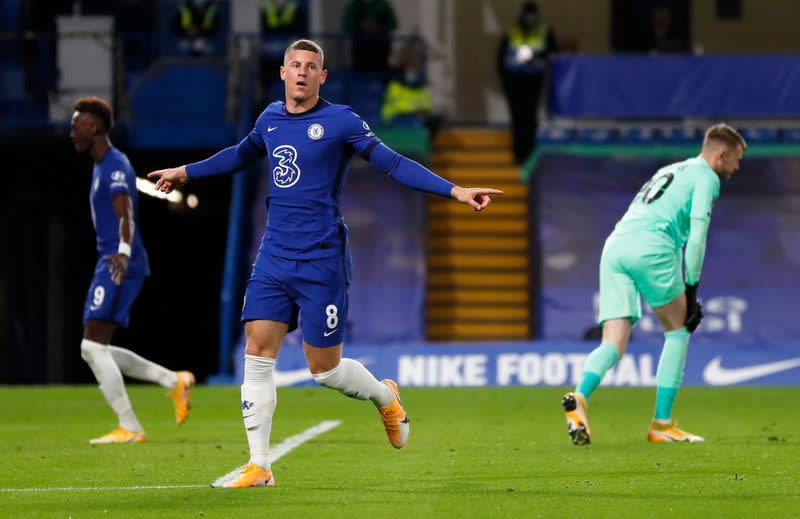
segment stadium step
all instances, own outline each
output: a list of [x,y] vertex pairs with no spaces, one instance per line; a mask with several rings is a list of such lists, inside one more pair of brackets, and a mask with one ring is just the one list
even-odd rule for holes
[[512,166],[493,167],[489,172],[484,167],[468,166],[449,166],[447,167],[441,167],[436,170],[442,176],[456,183],[463,184],[485,181],[489,179],[495,182],[519,182],[520,176],[520,172],[519,168]]
[[428,204],[427,233],[427,288],[426,297],[427,339],[435,341],[513,340],[530,338],[532,328],[529,293],[529,255],[528,186],[520,181],[520,171],[512,162],[510,134],[506,131],[483,129],[455,129],[442,132],[434,142],[432,161],[436,172],[464,187],[490,187],[503,190],[505,195],[495,198],[485,212],[477,213],[446,199],[430,198]]
[[433,323],[428,325],[428,339],[435,341],[453,341],[522,340],[530,337],[530,323],[521,321],[517,323],[469,323],[455,320],[448,323]]
[[428,228],[430,232],[437,234],[488,232],[494,234],[516,233],[525,232],[527,229],[527,222],[516,219],[491,217],[487,218],[469,219],[461,219],[454,217],[445,217],[436,218],[429,222]]
[[480,303],[512,304],[518,306],[523,306],[527,307],[529,304],[528,290],[522,291],[517,288],[511,289],[494,288],[490,289],[482,288],[470,288],[448,287],[440,288],[432,287],[428,289],[426,300],[428,310],[438,305],[468,306]]
[[433,166],[436,168],[455,165],[460,166],[481,166],[486,167],[488,178],[491,178],[491,168],[499,166],[507,167],[513,165],[513,156],[511,150],[499,149],[446,149],[438,151],[434,151],[432,158]]
[[452,306],[432,306],[428,311],[428,317],[433,322],[450,322],[454,320],[485,321],[493,321],[495,322],[524,320],[527,316],[527,309],[514,305],[504,305],[506,306],[481,304],[480,306],[471,306],[463,305],[454,307]]
[[[487,262],[483,254],[452,253],[450,254],[436,254],[430,257],[428,261],[429,272],[433,272],[439,270],[444,270],[448,271],[457,269],[464,270],[471,269],[475,270],[486,268]],[[527,255],[511,253],[512,254],[493,254],[491,261],[492,267],[497,270],[527,270],[528,266],[528,259]]]
[[449,148],[497,148],[510,149],[511,145],[511,137],[509,132],[505,131],[499,131],[488,129],[454,129],[441,131],[437,136],[433,144],[434,148],[438,148],[442,149]]
[[[528,250],[528,241],[527,237],[518,235],[498,235],[488,234],[475,236],[475,234],[468,236],[440,234],[442,235],[430,235],[428,239],[428,247],[429,253],[455,250],[460,252],[475,251],[483,251],[488,254],[492,254],[497,251],[514,251],[527,254]],[[487,265],[488,265],[491,258],[487,258]]]
[[[430,219],[442,215],[450,215],[465,218],[476,217],[479,213],[469,212],[463,205],[451,203],[452,201],[445,199],[440,200],[436,199],[431,199],[428,205],[428,215]],[[527,202],[521,201],[511,201],[499,200],[488,208],[486,214],[491,214],[497,216],[501,215],[518,218],[527,218],[527,212],[528,206]],[[468,187],[473,184],[463,184]]]

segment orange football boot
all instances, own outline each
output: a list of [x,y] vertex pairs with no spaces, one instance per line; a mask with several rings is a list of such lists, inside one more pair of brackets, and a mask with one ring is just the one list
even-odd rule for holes
[[91,444],[109,444],[132,443],[141,443],[146,440],[146,436],[143,430],[135,431],[130,431],[122,427],[118,427],[109,433],[100,437],[89,440]]
[[407,443],[410,432],[410,421],[407,414],[404,409],[399,397],[399,390],[395,382],[388,379],[380,381],[389,388],[392,394],[392,400],[388,405],[379,409],[380,416],[383,423],[389,440],[393,447],[400,449]]
[[687,432],[677,427],[676,421],[672,421],[668,424],[661,424],[653,421],[647,436],[647,440],[651,442],[703,442],[704,438]]
[[568,425],[568,432],[574,445],[587,445],[591,443],[591,434],[586,413],[587,405],[585,398],[581,393],[575,392],[569,392],[563,398],[562,402]]
[[191,390],[195,383],[195,378],[192,372],[186,371],[177,371],[177,384],[176,388],[167,394],[173,399],[176,418],[176,423],[179,425],[183,424],[187,418],[190,407],[190,396]]

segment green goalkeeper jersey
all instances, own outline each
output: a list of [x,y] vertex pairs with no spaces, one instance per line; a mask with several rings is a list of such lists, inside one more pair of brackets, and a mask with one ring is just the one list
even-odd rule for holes
[[659,231],[667,235],[677,251],[684,246],[689,236],[691,218],[703,220],[709,224],[713,203],[719,195],[720,179],[703,158],[699,156],[680,162],[671,164],[660,169],[642,187],[634,198],[627,211],[615,227],[614,233],[623,234],[635,231]]

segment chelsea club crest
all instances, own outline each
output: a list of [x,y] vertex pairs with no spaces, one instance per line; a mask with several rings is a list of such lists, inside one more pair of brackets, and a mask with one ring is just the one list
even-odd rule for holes
[[316,140],[320,139],[324,134],[324,127],[320,124],[316,123],[309,126],[307,132],[310,139]]

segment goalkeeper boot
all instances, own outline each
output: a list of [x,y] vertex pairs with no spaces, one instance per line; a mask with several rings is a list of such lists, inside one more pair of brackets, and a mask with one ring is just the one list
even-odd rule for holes
[[380,381],[389,388],[392,394],[392,400],[388,405],[379,409],[380,416],[383,423],[389,440],[393,447],[400,449],[407,443],[410,432],[410,421],[407,414],[404,409],[399,396],[399,390],[395,382],[388,379]]
[[585,398],[581,393],[575,392],[569,392],[563,398],[562,402],[568,425],[568,432],[574,445],[587,445],[591,443],[590,436],[590,430],[586,413],[587,404]]
[[195,382],[195,378],[192,372],[186,371],[179,371],[176,373],[178,382],[174,390],[171,391],[167,394],[173,399],[176,419],[176,423],[179,425],[183,424],[187,418],[190,407],[190,396],[191,390]]
[[252,462],[223,476],[212,483],[212,487],[231,488],[264,487],[275,485],[275,479],[270,470],[253,463]]
[[146,440],[146,436],[143,430],[135,431],[130,431],[122,427],[118,427],[109,433],[100,437],[89,440],[91,444],[109,444],[132,443],[141,443]]
[[679,428],[676,422],[672,421],[667,424],[652,422],[650,429],[647,436],[647,440],[651,442],[703,442],[704,438],[687,432]]

